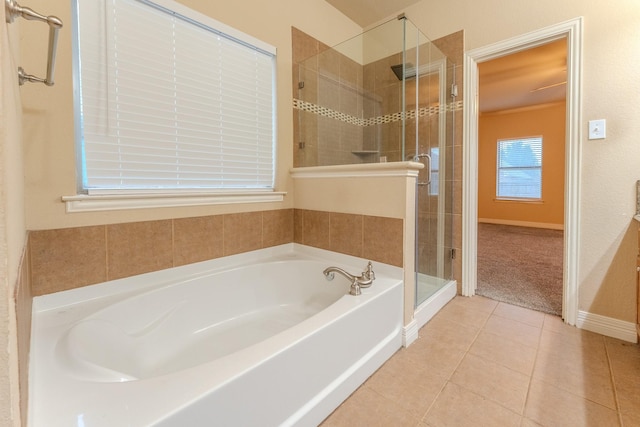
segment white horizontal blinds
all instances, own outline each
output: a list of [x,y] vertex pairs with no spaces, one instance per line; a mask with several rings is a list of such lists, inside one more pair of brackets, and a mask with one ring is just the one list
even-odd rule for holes
[[138,0],[102,0],[104,32],[89,28],[83,33],[83,2],[80,6],[80,32],[84,170],[84,187],[90,190],[95,189],[273,189],[274,170],[274,55],[220,33],[210,27]]
[[502,140],[498,140],[497,163],[497,197],[503,198],[541,199],[541,193],[542,177],[541,173],[542,165],[542,137]]

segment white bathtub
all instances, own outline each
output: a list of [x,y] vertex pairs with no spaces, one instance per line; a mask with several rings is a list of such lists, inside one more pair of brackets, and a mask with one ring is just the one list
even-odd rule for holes
[[401,346],[403,299],[402,269],[374,262],[375,282],[359,296],[348,295],[349,282],[341,276],[327,282],[321,271],[332,264],[358,274],[365,268],[366,260],[293,244],[271,248],[35,298],[34,305],[30,373],[29,425],[34,427],[163,426],[236,426],[317,425]]

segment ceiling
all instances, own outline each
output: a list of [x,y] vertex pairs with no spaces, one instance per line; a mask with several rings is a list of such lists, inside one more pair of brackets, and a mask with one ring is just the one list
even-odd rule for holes
[[421,0],[326,0],[326,1],[363,28],[378,22],[395,14],[399,14],[405,7],[419,2]]
[[566,39],[561,39],[544,45],[478,64],[479,70],[479,111],[484,113],[542,104],[564,100],[566,96],[567,67],[566,62]]

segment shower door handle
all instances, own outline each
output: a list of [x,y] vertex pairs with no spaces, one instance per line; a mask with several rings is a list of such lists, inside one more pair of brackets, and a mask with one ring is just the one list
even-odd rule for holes
[[418,181],[417,184],[419,186],[426,186],[430,185],[431,181],[431,157],[430,155],[425,153],[420,153],[422,154],[416,154],[413,158],[414,162],[419,162],[423,163],[421,159],[427,159],[428,161],[425,169],[427,173],[427,180],[425,181]]

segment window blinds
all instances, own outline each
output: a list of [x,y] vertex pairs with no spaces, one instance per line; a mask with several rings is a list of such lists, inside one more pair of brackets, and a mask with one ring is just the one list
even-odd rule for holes
[[207,23],[199,22],[147,1],[133,0],[101,0],[78,3],[81,147],[82,187],[90,192],[97,190],[143,190],[273,189],[275,140],[275,98],[274,79],[275,49],[261,47],[222,32]]
[[504,140],[498,140],[497,161],[497,197],[506,198],[541,199],[542,137],[529,138]]

